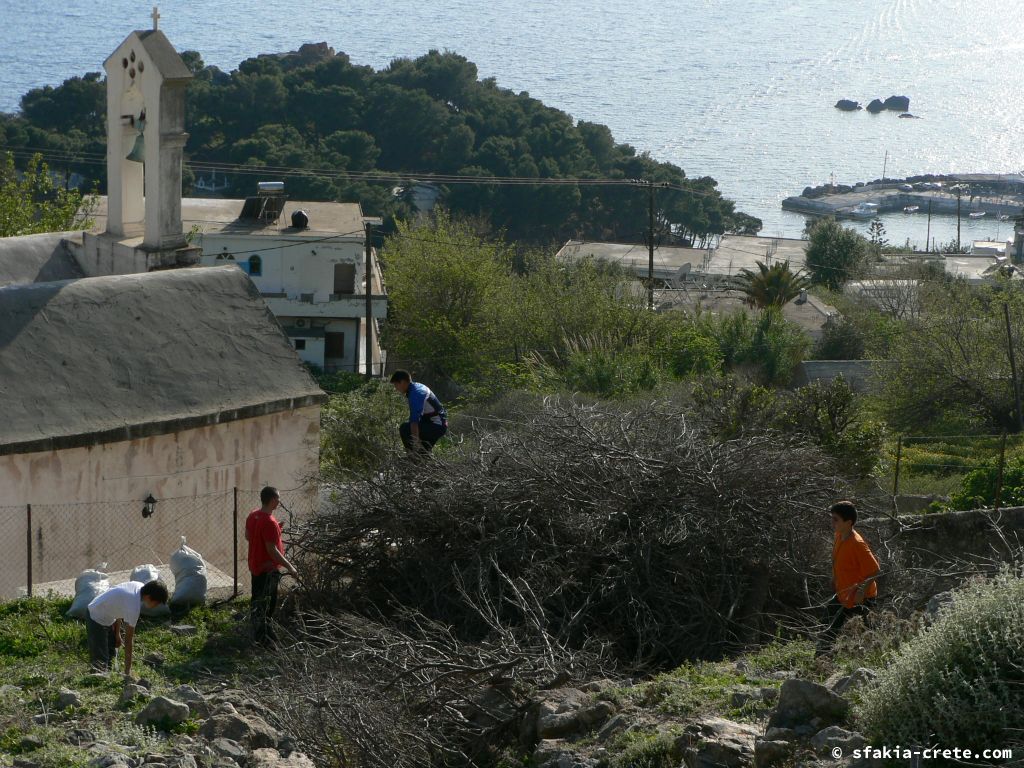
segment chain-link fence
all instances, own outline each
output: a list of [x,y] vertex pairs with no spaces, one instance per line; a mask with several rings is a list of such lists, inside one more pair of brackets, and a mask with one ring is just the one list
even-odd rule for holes
[[[0,546],[0,601],[27,595],[74,595],[74,579],[84,570],[96,567],[108,572],[112,584],[127,580],[132,569],[143,564],[154,564],[172,591],[175,582],[168,562],[185,538],[188,546],[201,554],[206,564],[210,599],[224,598],[249,591],[245,522],[249,513],[260,506],[258,489],[234,489],[223,492],[179,498],[163,498],[148,506],[142,500],[54,504],[33,504],[0,507],[0,523],[6,533]],[[276,512],[287,537],[290,528],[314,512],[317,493],[309,487],[280,492],[285,506]]]

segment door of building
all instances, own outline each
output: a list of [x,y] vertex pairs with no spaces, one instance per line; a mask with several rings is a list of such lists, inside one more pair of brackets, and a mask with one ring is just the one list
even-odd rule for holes
[[342,332],[326,332],[325,337],[324,367],[327,371],[331,372],[344,369],[345,361],[345,334]]
[[334,264],[334,287],[333,294],[355,294],[355,265],[350,263]]

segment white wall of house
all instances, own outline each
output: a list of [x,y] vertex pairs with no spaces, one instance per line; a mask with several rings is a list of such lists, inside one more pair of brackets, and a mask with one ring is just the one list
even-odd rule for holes
[[226,260],[232,260],[248,273],[262,294],[286,294],[288,298],[299,300],[312,293],[312,302],[327,303],[332,295],[354,295],[363,293],[365,259],[362,242],[341,240],[324,242],[316,237],[304,238],[292,238],[219,232],[200,235],[195,241],[203,248],[202,264],[210,266],[223,264],[225,260],[220,254],[232,254]]
[[[365,255],[363,242],[340,239],[324,243],[322,234],[306,238],[284,237],[225,232],[211,232],[199,236],[196,241],[203,249],[202,265],[213,266],[233,262],[246,271],[287,333],[301,360],[330,371],[361,369],[360,358],[365,359],[365,350],[360,350],[361,321],[365,320]],[[372,310],[374,318],[380,321],[386,317],[387,303],[376,284]],[[300,335],[302,330],[310,331],[307,336]]]

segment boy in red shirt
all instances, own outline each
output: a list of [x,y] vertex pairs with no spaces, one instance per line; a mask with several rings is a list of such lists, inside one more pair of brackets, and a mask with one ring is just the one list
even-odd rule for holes
[[876,580],[880,573],[879,563],[867,543],[854,528],[857,517],[856,507],[851,501],[841,501],[832,505],[830,512],[834,534],[833,541],[833,569],[832,584],[834,592],[832,607],[835,613],[818,649],[819,654],[824,652],[826,643],[830,645],[846,621],[853,616],[866,614],[874,605],[878,592]]
[[276,608],[278,587],[281,576],[280,567],[293,575],[297,575],[296,568],[285,558],[280,523],[274,518],[273,513],[279,505],[279,495],[276,488],[268,486],[262,489],[260,496],[262,506],[252,511],[247,518],[245,535],[249,545],[248,564],[252,579],[252,591],[250,615],[254,642],[261,643],[275,640],[271,621]]

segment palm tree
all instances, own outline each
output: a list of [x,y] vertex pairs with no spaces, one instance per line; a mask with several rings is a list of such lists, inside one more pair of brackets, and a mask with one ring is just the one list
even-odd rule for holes
[[800,294],[802,290],[809,286],[810,282],[806,276],[791,271],[788,262],[777,263],[770,267],[758,260],[758,274],[748,269],[742,269],[738,277],[739,286],[746,296],[745,302],[750,306],[761,308],[776,307],[780,308]]

